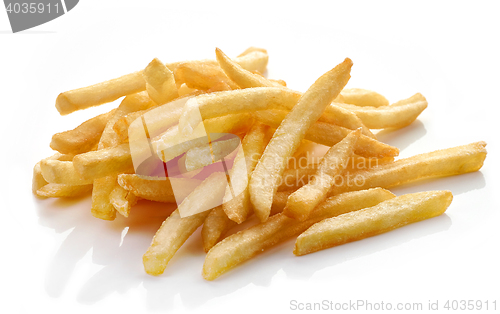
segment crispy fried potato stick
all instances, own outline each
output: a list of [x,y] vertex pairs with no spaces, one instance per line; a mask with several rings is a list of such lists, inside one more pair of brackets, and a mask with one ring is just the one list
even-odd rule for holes
[[[65,115],[75,111],[99,105],[116,100],[120,97],[140,92],[146,90],[146,83],[143,76],[143,71],[138,71],[121,77],[79,89],[72,90],[59,94],[56,100],[56,107],[61,115]],[[246,53],[237,58],[237,62],[246,69],[250,71],[258,71],[262,73],[266,70],[268,59],[267,53],[257,49]],[[175,69],[183,62],[166,64],[170,71],[175,73]],[[216,60],[202,60],[200,64],[217,65]]]
[[50,183],[40,188],[36,191],[37,195],[41,197],[76,197],[84,195],[92,190],[92,184],[88,185],[70,185]]
[[355,113],[363,122],[367,127],[372,129],[393,128],[399,128],[404,127],[410,124],[420,115],[423,110],[427,108],[427,102],[424,96],[418,93],[409,98],[395,103],[390,106],[372,107],[360,107],[348,104],[335,104]]
[[216,58],[220,66],[227,76],[242,88],[263,87],[272,87],[281,86],[280,84],[274,83],[265,78],[261,75],[253,73],[244,69],[241,65],[233,61],[218,48],[216,48]]
[[318,221],[367,207],[373,206],[381,202],[394,197],[392,193],[383,189],[378,188],[342,194],[329,198],[316,207],[308,220],[301,222],[290,218],[282,213],[272,216],[265,222],[254,226],[248,229],[241,231],[226,238],[214,246],[208,253],[205,259],[202,273],[204,278],[208,280],[213,280],[229,270],[271,247],[301,233]]
[[[246,70],[233,61],[223,53],[220,49],[216,48],[216,52],[217,60],[224,71],[228,76],[242,88],[271,87],[281,86],[265,78],[261,75],[256,74]],[[338,106],[334,105],[327,106],[319,119],[319,120],[352,129],[362,128],[364,134],[370,137],[375,138],[373,134],[368,128],[364,126],[360,119],[353,113]],[[286,101],[284,104],[287,110],[291,110],[296,103],[296,101]],[[280,109],[279,106],[275,107],[270,102],[268,109]],[[204,119],[211,115],[202,112],[201,115]],[[210,107],[210,104],[202,104],[202,106]],[[208,108],[204,111],[210,112],[210,108]],[[184,127],[181,122],[181,128],[185,128]],[[288,89],[290,92],[297,93],[292,91]],[[255,110],[263,110],[261,109],[252,109]]]
[[[224,173],[213,173],[206,179],[187,197],[182,202],[179,206],[163,223],[155,235],[151,245],[143,257],[143,262],[146,273],[153,275],[161,275],[170,260],[180,247],[198,227],[201,225],[211,210],[206,210],[190,215],[181,218],[182,212],[191,212],[190,207],[194,205],[198,207],[209,207],[213,203],[214,199],[220,196],[220,201],[222,201],[222,197],[225,189],[225,185],[221,184],[222,180],[226,181]],[[202,193],[205,197],[199,198]]]
[[359,106],[363,106],[378,107],[385,106],[389,105],[389,101],[385,97],[378,93],[373,91],[364,89],[356,88],[350,88],[348,89],[343,89],[340,94],[342,97],[342,102],[348,104]]
[[185,84],[190,88],[194,89],[207,90],[212,88],[215,86],[228,86],[228,90],[240,88],[236,84],[225,75],[217,64],[207,64],[200,61],[189,61],[179,65],[175,71],[175,77],[176,81]]
[[403,226],[420,221],[438,216],[444,213],[452,201],[454,195],[449,191],[430,191],[403,195],[380,203],[374,206],[320,221],[298,236],[293,253],[298,256],[312,253],[317,251],[366,238],[390,231]]
[[[327,146],[332,146],[341,141],[351,130],[337,125],[323,122],[314,122],[306,132],[305,139]],[[379,158],[386,157],[393,157],[399,155],[399,150],[395,147],[391,146],[364,135],[361,135],[359,140],[357,142],[355,149],[355,154],[365,157],[375,157]],[[286,115],[286,112],[276,110],[257,112],[254,115],[257,120],[274,128],[277,128]]]
[[307,219],[314,208],[327,197],[327,194],[335,182],[336,178],[342,171],[343,165],[347,162],[349,157],[352,156],[354,147],[360,135],[360,129],[351,132],[341,142],[330,148],[323,158],[316,172],[308,183],[290,195],[283,213],[287,216],[296,220],[303,221]]
[[[171,203],[176,203],[176,197],[178,198],[177,201],[179,203],[197,186],[201,183],[199,180],[193,179],[177,178],[151,177],[141,176],[134,174],[120,174],[118,177],[118,184],[126,190],[130,191],[139,198],[153,201]],[[176,186],[176,193],[175,196],[172,187],[173,182]]]
[[145,69],[143,73],[144,78],[146,82],[146,90],[149,96],[156,104],[161,105],[173,100],[179,96],[173,72],[167,67],[159,60],[156,58],[154,58]]
[[113,101],[125,95],[128,95],[140,92],[146,89],[143,77],[143,71],[138,71],[121,77],[100,83],[86,87],[69,91],[59,94],[56,100],[56,108],[62,116],[73,112]]
[[380,187],[387,188],[400,185],[427,178],[439,177],[455,175],[478,171],[482,166],[486,157],[487,152],[485,148],[486,142],[476,142],[470,144],[417,155],[390,163],[383,164],[373,168],[356,170],[349,173],[345,173],[340,181],[335,183],[334,187],[330,190],[329,195],[375,187]]
[[230,174],[230,181],[231,185],[226,188],[222,208],[229,219],[238,223],[242,223],[247,217],[251,211],[251,207],[248,190],[248,181],[255,167],[272,135],[269,127],[257,122],[252,127],[243,139],[242,144],[235,158]]
[[223,133],[231,133],[236,134],[249,128],[253,124],[253,120],[247,113],[239,113],[241,114],[228,115],[221,117],[206,120],[196,128],[192,134],[185,136],[179,133],[178,126],[173,127],[151,140],[151,144],[154,150],[164,162],[166,162],[182,154],[192,148],[206,144],[208,144],[207,138],[207,134],[210,134],[210,139],[215,140],[221,137]]
[[317,171],[317,165],[311,165],[311,166],[304,168],[291,169],[287,169],[284,171],[280,181],[279,180],[280,185],[278,187],[277,191],[295,190],[309,183],[309,182]]
[[205,145],[191,148],[186,152],[186,156],[185,163],[186,171],[190,172],[204,167],[213,163],[219,161],[227,156],[232,152],[238,148],[240,141],[239,137],[234,137],[226,140],[212,141],[210,145]]
[[260,87],[258,88],[247,89],[232,91],[225,91],[202,95],[190,99],[185,105],[184,110],[179,119],[179,130],[181,134],[188,135],[192,133],[194,128],[196,128],[203,120],[212,118],[221,117],[226,115],[247,112],[252,112],[257,110],[276,109],[291,109],[301,97],[300,93],[281,87]]
[[202,237],[202,241],[205,252],[208,252],[215,244],[219,242],[230,229],[237,225],[237,223],[228,218],[228,217],[222,208],[222,206],[218,206],[211,211],[206,218],[203,224],[201,233]]
[[[175,75],[176,82],[180,83],[184,83],[190,88],[205,90],[211,89],[220,84],[226,85],[231,89],[239,89],[238,85],[228,78],[219,66],[218,63],[213,61],[210,62],[204,61],[189,61],[179,64],[174,73]],[[253,51],[235,59],[236,63],[243,67],[245,70],[264,72],[267,66],[268,56],[267,52],[257,51]]]
[[[142,92],[125,97],[113,116],[108,122],[104,130],[99,143],[97,152],[102,149],[117,146],[120,142],[119,136],[113,131],[113,127],[117,120],[132,112],[147,109],[155,105],[155,104],[149,97],[146,92]],[[100,177],[94,180],[92,194],[92,204],[91,211],[94,217],[106,220],[114,220],[116,216],[116,211],[110,200],[110,195],[114,189],[118,186],[116,173],[115,175]],[[87,174],[87,173],[79,171],[78,164],[72,163],[84,178]]]
[[87,152],[93,149],[98,143],[108,120],[113,116],[115,109],[114,109],[109,112],[99,115],[84,122],[74,129],[54,134],[51,141],[50,146],[53,149],[64,154],[71,154],[75,155]]
[[44,186],[48,184],[48,183],[44,178],[41,171],[40,162],[39,162],[35,164],[33,171],[32,186],[32,193],[38,196],[37,191]]
[[123,173],[133,173],[134,169],[128,144],[122,144],[117,146],[81,154],[74,157],[73,164],[78,173],[85,179],[97,179],[105,176],[116,175]]
[[[222,209],[214,208],[207,217],[204,222],[201,233],[202,237],[202,241],[205,252],[207,252],[216,244],[222,240],[225,236],[237,223],[229,218]],[[280,194],[284,193],[278,193],[273,199],[273,204],[270,215],[272,216],[282,211],[286,204],[288,194],[284,197]],[[253,212],[249,211],[247,218],[251,216]]]
[[287,158],[291,156],[299,145],[301,141],[312,124],[318,120],[324,110],[340,92],[350,78],[350,70],[352,66],[352,60],[346,59],[345,61],[319,78],[304,94],[299,101],[290,112],[283,120],[270,141],[250,178],[249,189],[251,201],[254,207],[254,211],[259,220],[266,221],[269,216],[272,204],[272,199],[278,187],[278,181],[286,167]]
[[125,217],[128,217],[130,213],[131,207],[136,204],[139,198],[133,193],[125,189],[118,184],[113,190],[109,196],[110,202],[113,206],[119,213]]
[[87,185],[93,183],[93,179],[86,179],[82,178],[80,174],[76,170],[74,166],[72,161],[63,161],[55,159],[45,159],[40,162],[40,167],[44,178],[47,182],[52,183],[71,185]]

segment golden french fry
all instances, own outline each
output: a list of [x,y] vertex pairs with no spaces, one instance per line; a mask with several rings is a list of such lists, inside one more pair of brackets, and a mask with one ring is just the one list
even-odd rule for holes
[[340,215],[349,212],[376,205],[381,202],[394,197],[393,193],[383,189],[378,188],[342,194],[329,198],[315,208],[315,209],[308,220],[301,222],[290,218],[282,213],[272,216],[265,222],[261,223],[232,235],[217,243],[208,253],[205,259],[203,270],[203,277],[208,280],[213,280],[229,270],[271,247],[301,233],[315,223],[324,219]]
[[232,91],[227,91],[201,95],[190,99],[186,104],[184,110],[179,119],[179,131],[185,135],[191,134],[196,127],[204,120],[212,118],[221,117],[230,114],[234,114],[259,110],[274,109],[291,109],[297,102],[300,98],[301,94],[282,87],[261,87]]
[[298,256],[307,254],[384,233],[409,224],[438,216],[444,213],[452,201],[454,195],[449,191],[429,191],[403,195],[382,202],[372,207],[366,208],[356,211],[347,213],[331,218],[323,220],[315,224],[298,236],[293,253]]
[[185,165],[188,172],[199,169],[216,162],[226,157],[231,158],[227,155],[232,152],[238,148],[240,141],[239,137],[235,137],[225,140],[213,141],[209,144],[189,149],[186,153]]
[[76,170],[73,165],[73,161],[64,161],[53,159],[45,159],[40,162],[40,167],[44,178],[47,182],[52,183],[71,185],[87,185],[93,183],[93,179],[86,179],[82,178],[80,174]]
[[267,220],[272,206],[272,199],[278,187],[278,181],[286,167],[287,158],[293,154],[311,125],[318,120],[324,110],[340,92],[350,78],[350,71],[352,64],[351,59],[346,59],[345,61],[319,78],[304,94],[299,101],[281,123],[270,141],[250,178],[249,189],[251,201],[254,207],[254,211],[257,217],[262,221]]
[[226,188],[222,208],[226,215],[232,220],[238,223],[242,223],[250,213],[251,207],[248,190],[248,182],[251,175],[266,146],[272,135],[269,129],[269,127],[260,123],[255,123],[243,139],[242,144],[233,163],[233,166],[230,172],[230,181],[231,185]]
[[178,91],[179,97],[181,97],[189,95],[199,90],[191,88],[190,88],[184,83],[183,83],[178,87]]
[[193,147],[201,146],[208,143],[207,136],[209,133],[211,141],[221,137],[223,133],[229,133],[236,134],[249,128],[253,124],[253,120],[247,113],[239,113],[206,120],[197,126],[193,133],[186,136],[179,133],[178,125],[173,127],[151,140],[151,144],[153,148],[164,162],[166,162],[186,152]]
[[[61,115],[65,115],[75,111],[99,105],[113,101],[123,96],[129,95],[146,90],[146,83],[143,76],[144,70],[121,76],[121,77],[90,86],[61,93],[56,100],[56,107]],[[238,63],[244,68],[250,71],[258,71],[263,73],[267,66],[268,56],[264,49],[252,48],[245,52],[236,59]],[[184,62],[167,63],[166,66],[171,71],[175,73],[176,68]],[[217,65],[216,60],[202,60],[201,65]]]
[[[229,230],[238,224],[228,217],[221,208],[217,207],[212,210],[203,223],[202,232],[201,231],[203,245],[205,252],[208,252],[212,247],[223,239]],[[287,200],[288,194],[282,198],[279,192],[273,200],[273,205],[271,211],[271,216],[281,212],[285,206]],[[249,212],[245,218],[251,216],[253,212]],[[227,203],[223,203],[223,206]]]
[[155,57],[148,65],[145,69],[143,73],[144,78],[146,82],[146,90],[149,96],[156,104],[161,105],[166,103],[178,97],[179,96],[173,72],[167,67],[159,60]]
[[32,193],[38,196],[37,191],[38,190],[44,186],[48,184],[48,183],[44,178],[41,171],[40,162],[39,162],[35,164],[33,171],[32,186]]
[[86,87],[69,91],[59,94],[56,100],[56,108],[62,116],[78,110],[84,109],[113,101],[123,96],[140,92],[146,89],[142,71],[138,71],[121,77],[100,83]]
[[350,88],[348,89],[343,89],[340,94],[342,98],[341,102],[358,106],[363,106],[378,107],[385,106],[389,105],[389,101],[385,97],[378,93],[373,91],[359,88]]
[[[139,198],[153,201],[171,203],[175,203],[177,198],[177,202],[179,203],[197,186],[202,182],[196,179],[178,178],[152,177],[141,176],[134,174],[120,174],[118,177],[118,184],[126,190],[130,191]],[[172,187],[173,182],[176,186],[176,191],[175,196]]]
[[206,253],[217,243],[218,243],[231,228],[237,225],[237,223],[228,218],[221,206],[218,206],[211,211],[206,218],[203,224],[201,233],[202,237],[203,247]]
[[399,128],[404,127],[410,124],[420,115],[423,110],[427,108],[427,102],[424,96],[418,93],[409,98],[395,103],[389,106],[373,107],[359,107],[354,105],[337,103],[337,105],[354,112],[363,122],[367,127],[372,129],[393,128]]
[[175,74],[175,81],[186,84],[190,88],[194,89],[207,90],[212,88],[220,84],[227,85],[231,89],[238,89],[239,87],[227,77],[217,64],[207,64],[200,61],[189,61],[179,65],[176,69]]
[[[114,131],[113,127],[116,122],[124,116],[132,112],[147,109],[155,105],[146,92],[142,92],[132,95],[126,96],[114,113],[113,117],[109,120],[100,139],[98,146],[98,151],[107,148],[116,146],[121,143],[120,138]],[[110,200],[110,195],[114,189],[118,186],[117,179],[117,174],[96,178],[93,183],[91,211],[94,217],[106,220],[114,220],[116,216],[116,211]],[[88,174],[80,172],[77,164],[73,163],[75,168],[84,178]],[[113,169],[107,169],[108,171]]]
[[[327,146],[332,146],[341,141],[351,130],[337,125],[323,122],[314,122],[306,132],[305,139]],[[377,157],[377,158],[398,156],[399,152],[397,148],[381,142],[362,134],[356,145],[355,150],[355,154],[365,157]],[[254,115],[257,120],[274,128],[277,128],[286,115],[286,112],[275,110],[268,110],[266,111],[256,112]]]
[[92,184],[88,185],[70,185],[50,183],[43,186],[36,191],[36,194],[41,197],[76,197],[84,195],[92,190]]
[[486,142],[476,142],[470,144],[417,155],[407,158],[384,164],[368,169],[360,169],[349,173],[345,173],[329,192],[329,195],[375,187],[380,187],[387,188],[413,182],[421,179],[428,178],[448,176],[462,174],[479,170],[482,166],[486,157],[487,152],[485,148]]
[[281,86],[276,84],[263,77],[262,75],[255,74],[251,72],[246,70],[241,66],[237,63],[233,61],[218,48],[216,48],[216,58],[220,66],[227,76],[237,84],[241,88],[266,87]]
[[301,221],[307,219],[314,208],[327,197],[327,193],[334,184],[337,176],[342,172],[343,166],[348,160],[349,157],[352,156],[354,147],[360,135],[360,130],[353,131],[340,142],[334,146],[330,148],[323,158],[316,172],[308,183],[290,195],[288,199],[287,204],[283,212],[288,217]]
[[[227,57],[220,49],[216,48],[216,52],[217,60],[224,71],[232,80],[242,88],[271,87],[280,85],[259,75],[246,70]],[[361,121],[355,114],[338,106],[332,105],[326,107],[319,120],[320,121],[336,124],[351,129],[362,128],[364,134],[370,137],[375,138],[373,134]],[[284,106],[289,110],[292,109],[296,102],[292,99],[291,103],[287,101],[279,105]],[[281,109],[270,104],[269,104],[268,109]],[[262,110],[265,108],[256,108],[252,110]],[[203,118],[209,117],[209,115],[206,116],[202,113]],[[185,128],[184,127],[180,121],[181,128]],[[271,98],[271,102],[276,99]],[[268,97],[273,97],[272,94]]]
[[51,141],[50,146],[53,149],[64,154],[71,154],[75,155],[87,152],[93,149],[98,143],[108,120],[113,116],[115,109],[114,109],[109,112],[99,115],[84,122],[74,129],[54,134]]
[[99,151],[93,151],[75,156],[73,160],[73,165],[78,173],[85,179],[96,179],[101,177],[123,173],[133,173],[134,171],[133,165],[128,144],[122,144],[117,146],[98,150]]
[[146,273],[153,275],[158,275],[162,274],[168,263],[175,253],[187,239],[204,221],[217,198],[221,198],[217,201],[221,202],[227,181],[224,173],[212,173],[209,177],[202,182],[199,186],[195,188],[191,194],[186,197],[175,211],[163,223],[155,235],[151,245],[143,257],[143,262]]
[[280,181],[279,180],[280,185],[278,187],[277,191],[295,190],[309,183],[309,182],[317,171],[317,165],[311,165],[305,168],[287,169],[284,171]]
[[120,186],[121,185],[117,185],[109,195],[110,203],[114,206],[115,210],[125,217],[128,217],[130,213],[131,207],[137,203],[138,199],[136,195]]

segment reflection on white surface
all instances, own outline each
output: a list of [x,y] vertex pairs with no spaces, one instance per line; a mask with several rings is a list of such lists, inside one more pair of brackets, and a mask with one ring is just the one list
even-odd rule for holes
[[[132,289],[141,288],[145,289],[148,310],[165,310],[172,309],[177,294],[186,308],[197,308],[212,299],[230,294],[249,285],[268,287],[276,275],[282,271],[290,279],[306,281],[320,271],[332,268],[340,264],[395,248],[405,243],[450,229],[452,221],[447,214],[429,220],[410,225],[382,235],[300,257],[295,257],[292,253],[294,238],[269,250],[229,272],[213,282],[206,281],[200,276],[205,254],[202,248],[199,230],[187,241],[170,262],[164,274],[155,278],[144,273],[141,256],[147,249],[154,234],[163,221],[174,208],[169,205],[144,201],[135,206],[129,218],[118,217],[114,222],[102,221],[92,217],[88,212],[90,205],[90,196],[75,200],[37,200],[39,221],[41,225],[51,228],[58,233],[69,232],[47,269],[45,287],[47,294],[56,298],[62,295],[74,275],[75,265],[91,251],[93,264],[101,265],[102,269],[91,275],[79,289],[76,300],[83,304],[96,304],[115,292],[122,294]],[[456,177],[451,177],[427,181],[422,184],[407,185],[394,190],[398,194],[435,189],[449,189],[456,195],[486,186],[482,173],[478,172]]]

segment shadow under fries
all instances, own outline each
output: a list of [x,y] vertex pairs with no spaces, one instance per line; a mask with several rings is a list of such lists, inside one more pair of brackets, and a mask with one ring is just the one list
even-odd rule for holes
[[410,145],[416,141],[424,136],[427,132],[423,123],[419,120],[415,120],[412,124],[402,128],[392,128],[384,129],[380,131],[376,134],[377,139],[382,142],[398,148],[402,151]]
[[[164,311],[173,308],[176,296],[180,297],[184,306],[188,308],[196,308],[214,298],[230,294],[249,285],[269,286],[281,269],[292,279],[307,280],[317,272],[344,262],[392,248],[410,241],[447,230],[452,224],[450,217],[445,214],[435,218],[410,225],[382,235],[299,257],[293,255],[294,238],[266,251],[247,262],[233,269],[212,282],[204,280],[201,275],[205,254],[202,247],[200,229],[194,233],[171,260],[163,275],[156,277],[145,274],[142,262],[142,255],[146,252],[157,229],[174,208],[174,206],[155,202],[141,201],[134,207],[129,218],[118,216],[114,222],[104,221],[94,218],[90,213],[91,200],[90,195],[76,199],[52,199],[40,200],[37,212],[40,225],[54,229],[56,233],[70,232],[57,251],[47,270],[45,286],[47,293],[54,298],[62,295],[72,276],[77,263],[92,249],[92,263],[105,266],[89,278],[81,288],[77,296],[77,301],[84,304],[94,304],[115,292],[122,294],[130,290],[142,286],[146,291],[147,297],[146,303],[149,310],[156,311]],[[420,191],[449,189],[456,195],[483,188],[486,182],[481,171],[458,176],[425,180],[391,189],[398,195]],[[234,229],[239,230],[258,222],[251,219]]]

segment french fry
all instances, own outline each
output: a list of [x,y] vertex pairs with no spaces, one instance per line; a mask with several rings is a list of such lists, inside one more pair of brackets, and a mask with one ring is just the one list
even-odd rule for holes
[[[228,76],[242,88],[270,87],[281,86],[267,79],[262,76],[246,70],[226,56],[220,49],[216,48],[216,57],[221,67]],[[351,129],[362,128],[364,134],[370,137],[375,138],[373,134],[368,128],[364,126],[360,119],[353,113],[338,106],[332,105],[326,107],[319,120],[325,122],[339,125]],[[297,101],[292,101],[290,102],[287,101],[283,104],[287,110],[291,110]],[[270,103],[268,109],[280,109],[279,106],[275,107]],[[203,118],[210,116],[202,113]],[[275,97],[270,95],[271,99],[276,101]],[[260,109],[256,108],[253,110],[263,110],[264,108]],[[180,121],[181,128],[185,128],[184,127]],[[291,93],[297,93],[292,91],[288,89]]]
[[59,94],[56,100],[56,108],[61,115],[66,115],[75,111],[84,109],[110,102],[111,102],[123,96],[140,92],[146,89],[144,78],[143,80],[143,71],[138,71],[121,77],[79,89],[72,90]]
[[229,219],[238,223],[242,223],[248,216],[251,210],[251,207],[248,190],[248,181],[255,167],[272,135],[268,127],[260,123],[255,123],[243,139],[242,144],[235,158],[230,174],[230,181],[231,185],[226,188],[222,208]]
[[92,190],[92,184],[88,185],[70,185],[50,183],[43,186],[36,191],[37,195],[41,197],[56,197],[60,198],[73,197],[78,197],[84,195]]
[[[185,198],[179,206],[163,223],[155,235],[151,245],[143,257],[143,262],[146,273],[153,275],[159,275],[163,273],[167,265],[170,260],[180,247],[189,237],[203,222],[209,213],[212,205],[216,199],[220,197],[221,202],[225,188],[225,184],[220,184],[226,182],[225,173],[213,173],[206,179],[189,195]],[[197,213],[196,211],[206,207],[206,210]],[[184,217],[183,213],[190,214]],[[195,210],[190,207],[196,206]],[[205,196],[200,198],[201,195]]]
[[293,253],[298,256],[312,253],[317,251],[366,238],[390,231],[403,226],[420,221],[438,216],[444,213],[452,201],[454,195],[449,191],[430,191],[403,195],[393,198],[380,203],[372,207],[366,208],[356,211],[343,214],[335,217],[323,220],[315,224],[298,236]]
[[253,121],[249,115],[245,113],[239,113],[206,120],[201,124],[188,136],[184,136],[179,133],[178,126],[173,127],[151,140],[151,144],[153,148],[164,162],[166,162],[186,152],[191,148],[203,145],[208,143],[206,136],[211,133],[210,139],[215,140],[223,135],[223,133],[230,133],[235,134],[246,130],[252,125]]
[[185,83],[183,83],[178,87],[178,91],[179,97],[181,97],[186,96],[199,90],[196,89],[193,89],[188,87]]
[[[305,139],[327,146],[332,146],[341,141],[351,130],[337,125],[323,122],[314,122],[306,132]],[[355,150],[355,154],[365,157],[375,157],[379,158],[396,156],[400,153],[397,148],[381,142],[362,134],[356,145]],[[280,123],[286,116],[286,112],[275,110],[269,110],[265,111],[257,112],[254,115],[257,120],[274,128],[278,127]]]
[[117,146],[81,154],[74,157],[73,161],[73,165],[82,178],[87,179],[97,179],[105,176],[116,175],[123,173],[133,173],[134,171],[129,145],[127,144],[122,144]]
[[115,109],[114,109],[106,113],[99,115],[84,122],[74,129],[54,134],[51,141],[50,146],[53,149],[63,154],[70,154],[75,155],[87,152],[93,149],[98,143],[108,120],[113,116]]
[[[176,178],[154,177],[147,177],[134,174],[120,174],[118,177],[118,184],[126,190],[130,191],[139,198],[153,201],[169,203],[176,203],[176,196],[178,204],[197,186],[201,183],[199,180],[193,179]],[[173,182],[176,186],[176,191],[175,196],[172,187]]]
[[[117,109],[112,117],[108,122],[99,141],[98,147],[98,151],[107,148],[116,146],[121,143],[118,135],[114,132],[113,127],[118,120],[129,113],[147,109],[156,105],[149,97],[146,92],[142,92],[132,95],[126,96]],[[106,220],[114,220],[116,216],[116,211],[110,200],[110,195],[114,189],[118,186],[116,174],[94,179],[93,183],[91,211],[94,217]],[[77,164],[73,163],[75,169],[85,176],[88,173],[79,171]]]
[[350,88],[348,89],[343,89],[340,94],[342,97],[342,102],[345,103],[360,106],[380,107],[389,105],[389,101],[385,97],[378,93],[373,91],[364,89],[356,88]]
[[128,217],[130,213],[131,207],[137,203],[138,199],[136,195],[120,186],[121,185],[117,185],[109,195],[110,202],[113,206],[119,213],[125,217]]
[[301,221],[307,219],[314,208],[327,197],[327,193],[334,184],[337,176],[342,172],[342,168],[350,156],[352,156],[354,147],[360,135],[360,130],[353,131],[340,142],[334,146],[330,148],[322,160],[316,172],[308,183],[290,195],[288,199],[287,204],[283,212],[288,217]]
[[[129,95],[146,90],[146,83],[143,76],[143,71],[139,71],[117,78],[90,86],[61,93],[56,100],[56,107],[61,115],[65,115],[75,111],[99,105],[113,101],[123,96]],[[250,71],[255,71],[264,72],[267,66],[268,56],[264,49],[252,48],[253,50],[248,51],[237,58],[237,62],[246,69]],[[171,71],[175,73],[176,68],[183,62],[167,63],[166,66]],[[202,60],[200,64],[213,65],[217,65],[216,60]]]
[[250,178],[249,189],[251,201],[254,207],[254,211],[256,215],[261,221],[265,221],[269,216],[272,204],[272,199],[278,187],[277,183],[283,172],[286,166],[286,159],[294,153],[309,128],[321,115],[324,110],[340,92],[350,78],[350,70],[352,63],[351,59],[346,59],[345,61],[319,78],[304,94],[299,101],[281,123],[270,141]]
[[208,280],[214,280],[222,274],[269,248],[290,238],[298,235],[317,222],[321,220],[364,208],[373,206],[381,202],[394,197],[393,193],[379,188],[342,194],[329,198],[315,208],[315,209],[308,220],[301,222],[290,218],[282,213],[272,216],[265,222],[261,223],[232,235],[217,243],[208,253],[204,261],[202,276]]
[[93,183],[93,179],[86,179],[82,178],[80,174],[76,170],[74,166],[72,161],[63,161],[55,159],[45,159],[40,162],[40,166],[42,174],[44,178],[47,182],[52,183],[71,185],[87,185]]
[[329,195],[375,187],[380,187],[387,188],[413,182],[422,179],[448,176],[462,174],[477,171],[482,167],[487,154],[485,142],[477,142],[469,144],[417,155],[390,163],[383,164],[369,169],[360,169],[343,175],[341,180],[334,185],[330,191]]
[[[184,83],[190,88],[205,90],[211,89],[221,83],[230,87],[230,89],[239,89],[238,85],[228,78],[216,62],[212,61],[210,62],[204,61],[190,61],[182,63],[174,71],[176,82],[180,83]],[[267,52],[257,51],[256,50],[247,53],[236,58],[235,61],[246,70],[264,72],[267,66],[268,58]]]
[[190,88],[194,89],[207,90],[212,88],[221,84],[229,86],[229,89],[238,89],[239,87],[225,75],[217,64],[207,64],[200,61],[189,61],[179,65],[175,72],[175,81],[186,84]]
[[44,178],[41,171],[40,162],[39,162],[35,164],[33,171],[32,186],[32,190],[33,194],[38,196],[37,191],[44,186],[48,184],[48,183]]
[[297,102],[300,98],[301,94],[282,87],[262,87],[233,91],[228,91],[202,95],[190,99],[186,104],[184,110],[179,119],[179,130],[181,134],[188,135],[204,120],[212,118],[221,117],[230,114],[234,114],[246,112],[251,112],[259,110],[276,109],[291,109]]
[[276,84],[263,77],[262,75],[256,74],[246,70],[240,65],[233,61],[218,48],[216,48],[216,58],[220,66],[227,76],[232,80],[237,83],[240,88],[265,87],[271,87],[280,86],[280,84]]
[[[220,207],[218,207],[213,209],[204,221],[201,234],[202,238],[202,242],[205,252],[208,252],[216,244],[221,241],[230,230],[238,224],[235,221],[231,220]],[[271,216],[281,212],[285,206],[288,195],[283,198],[278,195],[273,200],[273,205],[271,211]],[[249,212],[248,215],[245,219],[253,214],[252,212]],[[223,206],[227,203],[223,203],[222,207]]]
[[221,206],[218,206],[211,211],[206,218],[203,224],[201,233],[202,237],[202,241],[205,252],[208,252],[215,244],[219,242],[230,229],[237,225],[237,223],[228,218]]
[[213,141],[209,144],[197,147],[193,147],[186,152],[185,167],[188,172],[199,169],[211,164],[219,161],[224,158],[230,158],[228,155],[237,149],[241,140],[237,137],[232,137],[232,138],[224,140]]
[[359,107],[355,105],[337,103],[337,105],[355,113],[369,129],[396,128],[404,127],[412,123],[427,107],[427,102],[424,96],[418,93],[409,98],[395,103],[389,106],[373,107]]
[[309,182],[317,171],[317,165],[310,165],[309,167],[292,169],[287,169],[284,171],[280,181],[279,180],[280,185],[278,187],[277,191],[295,190],[309,183]]
[[144,78],[146,82],[146,90],[149,96],[156,104],[161,105],[166,103],[178,97],[179,96],[173,72],[167,67],[159,60],[155,57],[148,65],[145,69],[143,73]]

